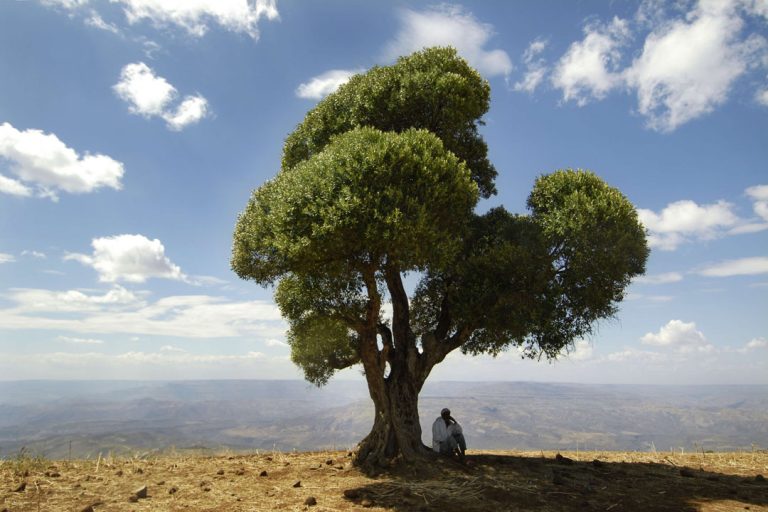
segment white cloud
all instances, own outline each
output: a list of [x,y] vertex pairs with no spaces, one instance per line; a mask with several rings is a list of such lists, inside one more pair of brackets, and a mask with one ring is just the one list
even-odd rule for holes
[[525,51],[523,55],[523,61],[526,67],[526,71],[522,80],[515,83],[513,89],[517,91],[522,91],[533,94],[539,85],[543,82],[548,70],[544,60],[538,57],[545,49],[549,42],[542,39],[535,39]]
[[701,275],[712,277],[726,277],[742,275],[755,275],[768,273],[768,257],[752,257],[726,261],[706,267],[697,272]]
[[673,348],[680,352],[688,352],[692,351],[705,352],[711,352],[715,350],[713,345],[708,342],[702,332],[697,330],[694,322],[685,322],[678,320],[671,320],[656,333],[647,333],[641,338],[641,342],[648,345]]
[[355,74],[363,70],[357,69],[355,70],[330,70],[316,76],[309,80],[309,82],[300,84],[296,90],[296,95],[301,98],[312,99],[320,99],[332,93],[351,78]]
[[79,290],[57,291],[21,288],[13,289],[6,296],[20,305],[18,311],[29,312],[86,312],[121,309],[128,307],[137,307],[143,305],[144,301],[134,293],[120,286],[116,286],[103,294],[88,294]]
[[562,90],[563,101],[575,101],[580,106],[587,104],[590,99],[603,99],[609,91],[622,84],[623,78],[618,68],[621,56],[619,49],[624,45],[630,35],[628,22],[615,17],[610,24],[604,25],[595,24],[584,27],[585,36],[583,40],[572,44],[556,65],[551,78],[553,86]]
[[683,278],[682,274],[675,272],[669,272],[665,273],[652,275],[639,276],[633,280],[637,283],[646,284],[665,284],[677,282],[681,281]]
[[269,339],[264,343],[269,347],[287,347],[290,345],[284,341],[277,339]]
[[33,190],[22,183],[20,181],[9,178],[0,174],[0,192],[23,197],[28,197],[33,195]]
[[746,193],[754,202],[753,208],[755,213],[768,223],[768,185],[757,185],[746,189]]
[[[181,28],[194,37],[201,37],[210,29],[210,25],[214,23],[228,31],[246,34],[256,41],[259,37],[258,24],[262,18],[273,20],[280,18],[275,0],[111,0],[111,3],[121,4],[126,18],[129,24],[147,21],[158,27],[174,26]],[[41,0],[46,4],[66,9],[72,13],[82,11],[86,6],[99,3],[88,0]],[[104,22],[95,10],[91,9],[87,12],[86,24],[105,30],[113,31],[120,30],[115,26]]]
[[768,341],[764,338],[754,338],[748,342],[745,346],[746,351],[753,350],[757,349],[768,348]]
[[617,363],[630,362],[635,363],[639,362],[652,363],[665,363],[668,359],[666,355],[658,352],[637,350],[632,348],[626,348],[626,349],[616,352],[611,353],[598,359],[594,362],[601,363],[607,362],[610,363]]
[[591,344],[586,340],[579,340],[575,342],[573,350],[567,354],[568,359],[575,361],[583,361],[591,359],[593,352],[593,348]]
[[682,20],[677,20],[667,23],[648,35],[641,54],[626,71],[627,84],[637,90],[639,112],[646,117],[648,126],[655,130],[668,132],[689,121],[712,111],[726,100],[734,81],[746,71],[756,49],[765,42],[755,38],[740,41],[739,36],[744,23],[736,11],[734,2],[718,2],[702,1]]
[[89,17],[85,19],[85,24],[92,27],[109,32],[116,34],[121,33],[117,26],[111,23],[106,22],[96,11],[92,11],[89,16]]
[[190,0],[117,0],[123,5],[129,24],[145,20],[159,26],[175,25],[181,27],[193,36],[202,37],[209,29],[209,22],[212,21],[229,31],[246,34],[255,40],[259,38],[258,23],[262,18],[274,20],[280,17],[274,0]]
[[755,96],[755,100],[761,105],[766,106],[768,106],[768,87],[765,87],[767,88],[762,89],[757,92]]
[[9,263],[10,263],[15,261],[15,257],[13,255],[6,253],[0,253],[0,264]]
[[8,123],[2,123],[0,127],[0,164],[4,158],[9,162],[8,168],[21,180],[19,181],[0,175],[0,192],[29,197],[35,191],[39,197],[49,197],[55,200],[59,191],[71,193],[88,193],[103,187],[118,189],[122,188],[121,179],[124,173],[123,164],[105,155],[87,153],[81,156],[73,149],[66,146],[55,134],[46,134],[40,130],[30,129],[22,131],[18,130]]
[[727,234],[727,228],[732,228],[742,221],[733,213],[731,204],[723,201],[708,205],[699,205],[693,201],[683,200],[669,204],[661,212],[657,213],[647,209],[638,209],[638,214],[641,221],[649,231],[649,245],[664,250],[674,250],[681,244],[692,239],[711,239]]
[[494,28],[489,24],[482,23],[458,5],[442,4],[422,11],[404,9],[400,11],[401,29],[386,49],[386,58],[391,59],[433,46],[452,46],[474,67],[487,76],[509,75],[513,68],[510,58],[506,52],[498,49],[492,50],[484,49],[494,34]]
[[223,298],[201,295],[174,296],[166,297],[150,303],[121,288],[103,294],[88,294],[78,291],[56,291],[36,289],[13,290],[4,297],[14,303],[12,307],[0,310],[0,329],[29,330],[51,330],[84,334],[109,334],[159,336],[169,336],[198,339],[246,336],[267,339],[280,339],[284,337],[286,327],[276,305],[260,301],[233,302]]
[[179,131],[189,125],[197,123],[208,115],[209,111],[208,103],[206,99],[198,94],[193,96],[187,96],[173,113],[167,112],[162,116],[166,121],[169,128],[174,131]]
[[46,259],[46,254],[38,251],[32,250],[23,250],[21,254],[23,256],[29,256],[36,259]]
[[128,103],[130,112],[148,118],[159,117],[165,120],[169,129],[179,131],[187,126],[198,122],[209,114],[208,101],[200,94],[188,96],[173,110],[170,105],[178,96],[178,90],[164,78],[156,75],[154,71],[143,62],[127,64],[122,69],[119,82],[113,86],[114,91],[120,98]]
[[93,255],[75,254],[67,254],[64,260],[74,260],[91,267],[98,272],[100,282],[113,282],[122,281],[138,283],[142,283],[151,278],[161,278],[184,281],[188,281],[187,277],[177,265],[173,264],[165,254],[165,249],[160,240],[156,239],[151,240],[142,235],[132,235],[126,234],[109,237],[92,239]]
[[103,340],[88,338],[82,338],[62,336],[58,336],[56,340],[69,344],[89,345],[93,345],[104,344]]

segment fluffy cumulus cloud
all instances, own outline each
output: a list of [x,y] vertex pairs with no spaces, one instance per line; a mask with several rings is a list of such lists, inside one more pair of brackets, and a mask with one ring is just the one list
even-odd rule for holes
[[164,78],[156,75],[154,71],[143,62],[127,64],[122,69],[119,82],[113,86],[115,93],[123,100],[128,103],[130,112],[148,118],[159,117],[165,120],[169,129],[179,131],[190,125],[197,123],[209,114],[208,101],[202,95],[188,95],[174,109],[172,105],[178,97],[178,90]]
[[73,253],[65,256],[65,260],[74,260],[91,267],[98,272],[100,282],[116,282],[120,281],[138,283],[142,283],[151,278],[160,278],[184,281],[188,281],[188,277],[165,255],[165,247],[159,239],[149,239],[142,235],[125,234],[109,237],[97,238],[92,240],[93,253],[89,255]]
[[730,260],[711,265],[701,269],[698,273],[704,276],[715,277],[727,277],[745,275],[755,275],[768,273],[768,257],[750,257],[738,259]]
[[523,91],[533,95],[535,91],[544,80],[548,71],[548,68],[544,59],[540,57],[541,53],[547,48],[548,41],[544,39],[536,39],[530,44],[523,54],[522,60],[526,69],[523,78],[514,84],[513,89],[517,91]]
[[15,261],[15,257],[13,255],[6,253],[0,253],[0,264],[6,263],[10,263]]
[[742,222],[733,211],[733,205],[725,201],[721,201],[711,204],[700,205],[690,200],[682,200],[671,203],[658,213],[647,209],[638,209],[639,218],[649,232],[648,240],[651,247],[666,250],[675,250],[678,246],[687,241],[699,239],[712,239],[723,235]]
[[660,347],[672,348],[680,352],[689,352],[693,351],[704,352],[710,352],[714,351],[714,346],[708,342],[703,333],[696,329],[696,324],[693,322],[684,322],[680,320],[670,320],[666,325],[662,326],[657,333],[647,333],[641,338],[641,342],[645,344]]
[[362,71],[359,69],[355,70],[330,70],[312,78],[308,82],[300,84],[296,90],[296,95],[301,98],[310,99],[321,99],[334,91],[349,80],[353,75]]
[[386,58],[391,59],[433,46],[453,46],[474,67],[487,77],[509,75],[513,68],[512,61],[505,51],[498,49],[485,49],[494,34],[494,29],[490,24],[482,23],[458,5],[442,4],[422,11],[404,9],[400,11],[401,27],[394,39],[386,48]]
[[615,17],[608,25],[593,24],[584,28],[585,36],[583,40],[572,44],[556,65],[551,78],[552,84],[555,88],[562,89],[563,101],[574,101],[582,107],[591,99],[602,99],[610,91],[622,83],[622,77],[619,67],[621,55],[620,50],[627,40],[630,34],[628,22]]
[[[259,38],[258,25],[261,19],[274,20],[280,18],[275,0],[110,0],[121,5],[127,22],[133,24],[146,21],[157,27],[179,27],[195,38],[206,34],[213,23],[228,31],[246,34],[255,40]],[[83,13],[86,23],[100,29],[118,33],[118,27],[103,20],[96,9],[101,5],[91,0],[42,0],[44,4],[58,7],[73,13]]]
[[5,297],[23,306],[23,311],[34,312],[93,312],[107,310],[113,311],[123,309],[139,307],[144,304],[143,298],[120,286],[114,286],[112,289],[102,294],[79,290],[55,291],[40,289],[28,289],[24,288],[12,289]]
[[758,185],[746,189],[746,194],[754,201],[753,210],[763,221],[768,222],[768,185]]
[[56,200],[60,191],[74,194],[91,192],[104,187],[118,190],[122,187],[121,180],[124,173],[123,164],[106,155],[85,153],[81,154],[69,147],[54,134],[48,134],[36,129],[18,130],[7,122],[0,125],[0,171],[7,170],[17,177],[13,179],[0,173],[0,192],[12,195],[46,197]]
[[[763,35],[750,32],[752,26],[747,21],[758,17],[757,24],[765,23],[764,0],[700,0],[695,3],[668,4],[648,0],[641,3],[635,16],[626,20],[615,18],[609,23],[591,22],[585,27],[583,39],[572,43],[553,68],[549,77],[551,84],[562,92],[563,102],[574,101],[580,106],[604,98],[612,91],[628,91],[637,95],[637,112],[644,117],[649,128],[661,132],[669,132],[690,121],[708,114],[727,101],[736,81],[751,72],[761,73],[759,81],[764,83],[764,68],[768,67],[768,41]],[[546,71],[541,63],[514,86],[516,90],[531,92],[537,87]],[[768,89],[764,85],[754,93],[757,103],[768,105]],[[630,48],[630,44],[638,40],[642,43],[639,49]],[[631,52],[637,56],[630,62],[626,62]]]
[[641,54],[626,72],[627,84],[637,91],[639,112],[647,118],[648,126],[659,131],[670,131],[687,122],[710,112],[726,100],[734,82],[747,70],[756,53],[766,42],[760,35],[742,39],[741,34],[744,23],[735,2],[721,1],[702,1],[682,20],[676,20],[663,25],[648,35]]

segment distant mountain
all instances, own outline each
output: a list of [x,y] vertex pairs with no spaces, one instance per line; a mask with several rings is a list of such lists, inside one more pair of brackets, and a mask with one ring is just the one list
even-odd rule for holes
[[[248,381],[175,381],[171,382],[83,381],[79,382],[31,381],[0,382],[0,455],[10,457],[23,447],[50,458],[62,458],[71,457],[96,457],[100,453],[129,454],[176,450],[310,450],[353,447],[370,429],[374,411],[363,382],[335,381],[320,390],[302,381]],[[471,448],[485,449],[602,450],[642,451],[671,449],[729,451],[768,446],[768,386],[635,386],[556,384],[516,382],[428,382],[419,399],[425,443],[429,444],[430,426],[442,407],[448,406],[462,424]]]

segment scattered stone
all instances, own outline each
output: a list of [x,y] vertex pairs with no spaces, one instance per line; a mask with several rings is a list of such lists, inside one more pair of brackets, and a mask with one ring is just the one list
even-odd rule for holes
[[61,476],[61,475],[59,472],[55,471],[47,471],[45,474],[45,476],[52,478],[57,478]]
[[355,489],[347,489],[343,491],[343,493],[344,497],[351,500],[356,500],[360,498],[360,494],[359,490]]
[[163,480],[156,482],[156,485],[160,486],[165,485],[166,482]]
[[759,482],[762,483],[766,481],[765,477],[761,474],[759,474],[755,476],[755,482]]
[[292,487],[297,488],[301,487],[301,481],[299,480],[295,482]]
[[135,495],[133,495],[128,498],[128,502],[135,503],[139,501],[139,498]]
[[178,492],[178,488],[177,488],[174,486],[168,490],[169,495],[170,494],[176,494],[174,493]]
[[13,492],[24,492],[26,488],[27,484],[26,482],[22,482],[19,486],[14,489]]
[[245,474],[245,470],[242,468],[239,469],[235,471],[235,475],[240,476],[244,475]]
[[204,480],[199,483],[199,487],[205,487],[210,485],[211,483],[209,482]]
[[264,470],[260,472],[259,476],[262,477],[266,477],[268,476],[268,472],[265,470]]
[[334,461],[331,459],[327,459],[329,460],[326,460],[325,464],[330,466],[334,464]]
[[119,470],[114,474],[119,477],[123,476],[123,474],[124,474],[122,470]]
[[143,474],[144,472],[142,468],[137,468],[134,472],[137,474]]
[[210,492],[211,490],[211,488],[209,487],[205,487],[201,490],[203,490],[203,492]]
[[270,456],[267,456],[266,459],[267,461],[271,461],[274,459]]
[[315,506],[317,503],[317,501],[315,497],[311,496],[305,500],[304,504],[308,506]]
[[219,469],[217,472],[217,475],[224,475],[224,473],[225,473],[223,469]]
[[134,494],[137,498],[142,499],[147,498],[148,494],[148,489],[146,485],[143,486],[134,491]]
[[573,459],[572,459],[562,456],[559,452],[554,459],[559,463],[568,465],[572,465],[574,463]]
[[373,506],[373,502],[369,499],[366,498],[361,501],[360,504],[362,507],[369,508]]
[[682,468],[681,470],[680,468],[680,475],[684,477],[690,478],[695,477],[695,474],[690,469],[686,468]]
[[89,505],[80,510],[82,511],[80,512],[95,512],[95,510],[93,506],[91,505]]
[[344,468],[344,466],[342,465],[339,465],[335,466],[335,469],[339,470],[343,470]]

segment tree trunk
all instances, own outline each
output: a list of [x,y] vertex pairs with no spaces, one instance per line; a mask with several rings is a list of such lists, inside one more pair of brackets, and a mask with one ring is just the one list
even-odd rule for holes
[[398,458],[409,461],[421,458],[431,453],[430,449],[422,443],[422,434],[418,411],[418,395],[424,381],[420,376],[412,375],[405,366],[393,368],[389,376],[385,378],[373,376],[366,372],[369,390],[375,407],[375,417],[371,432],[360,442],[354,464],[369,468],[386,465]]

